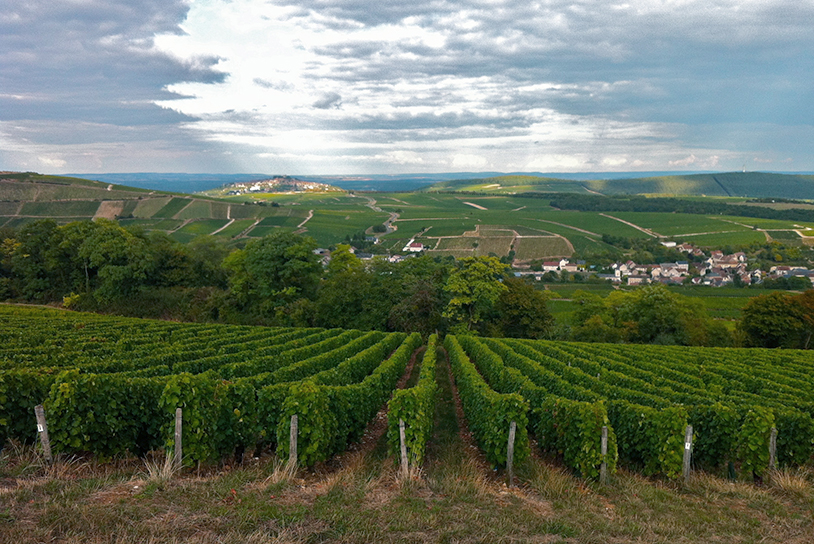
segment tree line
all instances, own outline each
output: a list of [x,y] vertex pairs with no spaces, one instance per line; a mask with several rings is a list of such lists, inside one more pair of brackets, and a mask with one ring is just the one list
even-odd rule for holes
[[258,325],[335,327],[429,333],[453,330],[500,336],[540,338],[549,334],[553,321],[544,296],[531,285],[510,275],[508,266],[493,257],[463,259],[415,257],[394,264],[383,258],[363,262],[352,253],[350,244],[339,244],[324,267],[314,239],[283,231],[235,247],[218,238],[200,237],[185,246],[161,232],[122,227],[115,222],[102,219],[94,221],[79,221],[60,226],[51,219],[32,222],[17,230],[0,230],[0,299],[40,303],[61,303],[69,308],[131,316]]
[[534,281],[514,277],[507,265],[494,257],[449,258],[420,256],[393,263],[383,257],[363,262],[353,254],[350,244],[337,245],[326,266],[314,251],[318,246],[312,238],[282,231],[235,246],[214,237],[201,237],[184,246],[163,233],[124,227],[103,219],[58,225],[52,220],[33,221],[18,230],[0,229],[0,300],[61,304],[72,309],[175,320],[277,326],[309,326],[429,333],[469,333],[500,337],[541,338],[598,342],[629,342],[709,346],[750,345],[770,347],[809,347],[814,324],[814,290],[801,295],[770,294],[753,299],[744,310],[743,318],[734,332],[709,317],[700,300],[675,293],[658,284],[626,292],[617,290],[605,297],[579,291],[573,297],[577,310],[570,316],[556,321],[547,307],[548,296]]

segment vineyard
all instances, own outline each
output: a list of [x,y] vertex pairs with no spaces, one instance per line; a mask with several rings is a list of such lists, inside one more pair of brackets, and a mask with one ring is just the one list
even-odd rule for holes
[[0,357],[0,438],[34,442],[38,430],[32,419],[35,405],[44,404],[52,446],[59,452],[91,452],[106,458],[126,452],[137,454],[173,445],[175,409],[182,408],[184,457],[187,462],[215,460],[262,444],[287,456],[290,415],[299,416],[299,461],[310,465],[344,449],[349,442],[357,439],[393,391],[420,341],[419,335],[343,330],[265,328],[211,325],[192,325],[61,312],[1,307],[0,312]]
[[[805,352],[591,344],[446,336],[446,346],[453,368],[475,386],[458,384],[474,432],[486,454],[495,463],[503,462],[508,418],[517,422],[518,452],[527,451],[525,426],[542,449],[561,455],[565,464],[586,476],[595,477],[604,461],[612,472],[617,462],[636,470],[674,478],[681,474],[684,450],[691,447],[694,467],[711,471],[738,468],[743,475],[760,477],[770,466],[770,444],[774,428],[778,465],[801,465],[810,460],[814,451],[814,397],[811,356]],[[607,454],[600,454],[601,427],[608,427],[609,443]],[[695,431],[692,444],[684,443],[687,424]]]
[[[436,359],[446,351],[468,426],[488,462],[496,466],[523,462],[534,450],[532,441],[584,477],[597,478],[602,464],[612,473],[618,465],[647,474],[674,478],[681,474],[687,425],[693,426],[692,457],[694,468],[719,473],[736,469],[744,476],[760,477],[770,467],[770,442],[776,432],[776,465],[804,465],[814,455],[814,364],[805,352],[567,343],[448,335],[443,341],[433,334],[424,350],[419,335],[334,329],[268,328],[204,324],[185,324],[0,305],[0,439],[31,443],[37,439],[34,406],[44,405],[52,445],[58,453],[92,452],[104,460],[127,452],[137,455],[173,446],[175,409],[182,408],[184,457],[187,462],[220,460],[244,451],[267,448],[288,459],[292,416],[297,416],[297,463],[310,466],[341,452],[358,439],[388,400],[388,442],[393,453],[402,449],[411,466],[421,467],[433,432],[433,416],[438,398]],[[398,388],[415,353],[417,379],[411,388]],[[607,445],[601,446],[602,427],[607,428]]]

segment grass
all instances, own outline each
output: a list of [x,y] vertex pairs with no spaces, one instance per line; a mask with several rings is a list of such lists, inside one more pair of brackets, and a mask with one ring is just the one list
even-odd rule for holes
[[388,218],[387,214],[375,212],[367,208],[358,207],[354,209],[315,209],[313,217],[304,225],[307,235],[314,237],[319,245],[324,247],[342,242],[346,236],[363,231],[370,227],[381,223]]

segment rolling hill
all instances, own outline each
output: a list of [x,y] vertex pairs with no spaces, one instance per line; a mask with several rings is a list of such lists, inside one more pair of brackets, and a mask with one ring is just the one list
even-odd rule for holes
[[515,194],[525,192],[585,192],[609,195],[635,194],[648,195],[671,195],[797,199],[814,200],[814,176],[810,175],[763,173],[759,172],[730,172],[725,173],[664,176],[603,180],[580,181],[531,176],[515,175],[476,179],[447,181],[435,184],[425,190],[432,192],[446,191],[461,192],[474,192],[496,194]]

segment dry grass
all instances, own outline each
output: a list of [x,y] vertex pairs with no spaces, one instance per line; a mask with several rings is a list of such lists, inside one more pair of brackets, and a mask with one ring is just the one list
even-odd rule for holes
[[813,491],[812,482],[814,475],[811,468],[807,467],[800,467],[798,468],[787,468],[771,471],[767,478],[769,488],[780,494],[793,499],[811,500]]
[[180,471],[181,467],[175,462],[173,453],[170,451],[166,451],[163,456],[159,455],[157,460],[156,457],[144,459],[145,467],[147,472],[146,479],[148,483],[160,485],[167,483]]

